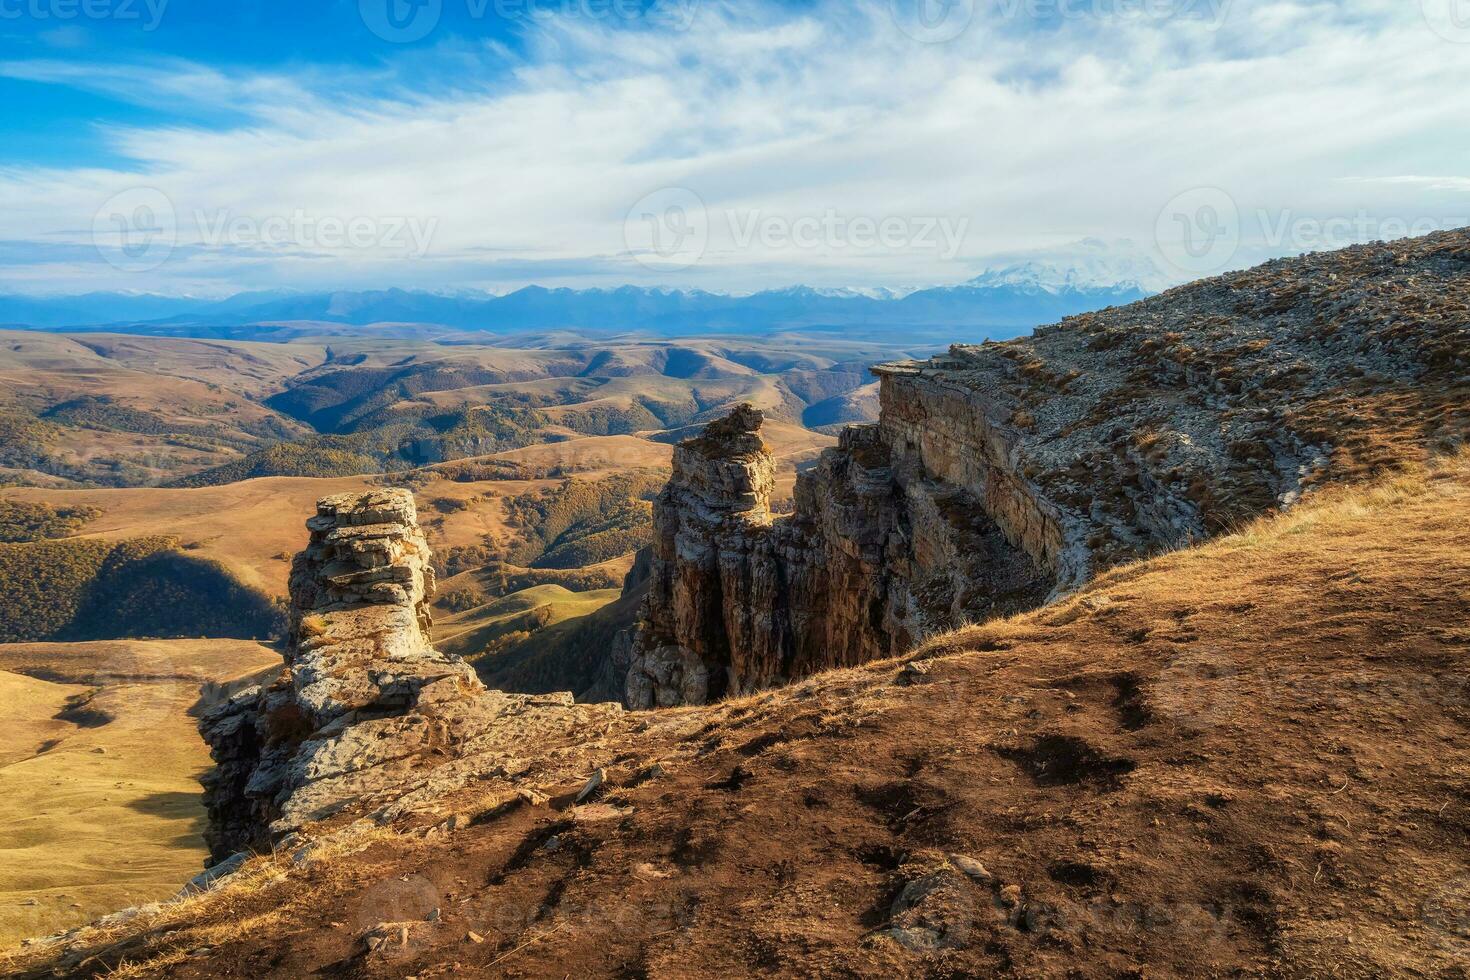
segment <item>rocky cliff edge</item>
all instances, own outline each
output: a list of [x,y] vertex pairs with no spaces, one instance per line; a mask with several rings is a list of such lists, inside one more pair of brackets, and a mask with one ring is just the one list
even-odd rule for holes
[[436,650],[430,642],[434,574],[411,494],[401,489],[324,498],[308,523],[310,545],[295,558],[290,581],[290,628],[283,671],[269,684],[247,690],[206,712],[199,727],[218,764],[204,782],[210,821],[208,840],[216,860],[243,851],[267,851],[289,834],[352,807],[368,811],[380,803],[412,808],[415,796],[434,796],[476,780],[503,780],[511,787],[535,778],[533,767],[520,759],[529,748],[555,756],[556,746],[595,739],[619,721],[620,709],[613,705],[576,706],[570,695],[520,696],[487,690],[466,662]]
[[624,700],[633,709],[696,703],[779,685],[810,674],[904,652],[931,635],[1024,610],[1069,593],[1111,567],[1214,538],[1263,515],[1287,510],[1321,486],[1363,480],[1456,450],[1470,427],[1470,232],[1462,231],[1275,262],[1174,290],[1130,306],[1074,317],[1013,342],[958,346],[932,359],[879,366],[881,414],[878,424],[850,428],[797,483],[795,514],[774,520],[768,510],[771,458],[759,445],[760,414],[747,406],[678,448],[671,482],[656,502],[650,593],[630,660]]

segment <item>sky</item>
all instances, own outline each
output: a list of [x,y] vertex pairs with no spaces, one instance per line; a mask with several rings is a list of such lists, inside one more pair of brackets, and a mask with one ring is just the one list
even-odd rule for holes
[[253,290],[404,288],[505,292],[526,285],[589,287],[641,284],[741,292],[794,285],[899,289],[959,282],[1015,262],[1085,267],[1095,278],[1181,282],[1282,255],[1470,225],[1470,0],[349,0],[256,0],[0,0],[0,291],[41,295],[120,290],[212,297]]

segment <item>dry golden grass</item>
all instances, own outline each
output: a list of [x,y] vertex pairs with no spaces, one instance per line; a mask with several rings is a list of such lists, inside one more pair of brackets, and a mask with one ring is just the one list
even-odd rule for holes
[[[149,412],[184,429],[209,425],[242,438],[246,428],[275,418],[289,429],[304,431],[251,399],[282,387],[285,379],[325,359],[323,348],[103,336],[72,338],[55,334],[0,330],[0,388],[10,400],[35,410],[85,396],[110,398],[116,406]],[[236,450],[225,447],[189,449],[162,435],[144,435],[90,428],[68,429],[66,442],[53,448],[57,459],[69,466],[86,468],[96,460],[121,460],[136,468],[134,479],[163,481],[225,463],[239,456]],[[45,486],[53,481],[37,474],[36,482]]]
[[75,726],[56,718],[65,708],[69,698],[85,695],[91,689],[79,685],[50,682],[0,670],[0,704],[6,705],[7,739],[0,747],[0,771],[13,764],[34,757],[47,745],[71,733]]
[[[6,703],[6,747],[0,751],[0,946],[82,923],[125,906],[168,899],[201,868],[207,853],[201,837],[204,817],[198,778],[212,762],[189,714],[205,681],[223,681],[279,663],[279,654],[255,644],[235,641],[155,641],[143,643],[39,644],[0,646],[0,703]],[[41,681],[18,671],[57,679]]]
[[456,615],[437,618],[434,629],[434,646],[445,652],[472,659],[482,653],[494,640],[514,630],[536,631],[571,619],[590,615],[622,596],[619,588],[582,592],[573,592],[554,584],[529,588]]
[[[366,490],[379,482],[376,476],[338,478],[270,477],[213,487],[186,489],[140,488],[94,490],[62,490],[19,488],[0,490],[3,498],[63,506],[93,506],[103,515],[86,526],[81,537],[113,541],[156,535],[177,536],[191,553],[220,562],[243,583],[275,595],[285,595],[290,557],[306,545],[305,522],[321,496]],[[466,484],[438,478],[416,490],[431,544],[437,553],[454,547],[483,543],[487,537],[503,546],[513,537],[503,522],[499,499],[559,485],[561,479],[480,481]],[[594,479],[628,470],[667,465],[671,448],[632,437],[606,437],[535,447],[489,458],[563,465],[583,478]],[[437,515],[425,502],[440,498],[475,502],[469,507]]]
[[[125,960],[135,975],[208,976],[228,968],[291,977],[346,966],[364,976],[494,973],[508,962],[521,977],[612,976],[634,963],[648,975],[698,978],[772,972],[781,974],[1171,976],[1454,976],[1470,951],[1463,933],[1464,843],[1470,812],[1470,459],[1454,457],[1364,487],[1327,492],[1284,517],[1257,522],[1226,539],[1109,572],[1067,603],[938,639],[905,660],[925,665],[909,682],[896,662],[872,664],[720,705],[650,715],[629,735],[588,752],[587,766],[605,766],[617,820],[537,806],[487,818],[446,840],[375,835],[370,849],[294,870],[285,859],[263,862],[240,887],[77,942],[104,955],[83,973],[101,973]],[[444,899],[444,921],[421,932],[400,960],[365,959],[355,913],[383,881],[418,880]],[[903,912],[893,896],[955,852],[980,860],[992,875],[956,906],[939,896],[923,913],[953,940],[928,953],[879,934]],[[13,967],[43,969],[47,954],[36,952]],[[470,807],[479,787],[444,808]],[[181,951],[207,945],[212,951],[183,961]]]
[[84,529],[83,537],[113,541],[153,535],[176,536],[194,554],[219,561],[246,585],[284,596],[290,562],[277,556],[291,556],[306,543],[305,518],[314,513],[316,500],[326,495],[364,490],[371,486],[368,476],[339,479],[266,478],[222,486],[193,489],[142,488],[64,491],[20,488],[3,491],[5,498],[63,505],[84,505],[99,508],[103,515]]

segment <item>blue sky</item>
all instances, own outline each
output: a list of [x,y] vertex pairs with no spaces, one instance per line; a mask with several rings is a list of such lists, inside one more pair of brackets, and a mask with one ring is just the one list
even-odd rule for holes
[[1470,222],[1470,0],[808,0],[342,0],[237,4],[191,0],[0,0],[0,291],[47,294],[117,289],[218,296],[243,289],[407,287],[504,291],[526,284],[609,286],[629,282],[739,291],[789,285],[902,287],[958,281],[1018,259],[1066,264],[1095,276],[1176,282],[1269,257]]

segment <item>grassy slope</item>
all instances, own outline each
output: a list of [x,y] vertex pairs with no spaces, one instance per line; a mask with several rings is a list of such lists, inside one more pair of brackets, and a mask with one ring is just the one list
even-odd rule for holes
[[[310,872],[264,862],[272,887],[230,889],[82,944],[121,940],[82,974],[155,957],[169,976],[304,975],[344,962],[364,976],[422,974],[453,962],[460,974],[513,969],[516,976],[947,975],[1456,975],[1470,949],[1463,922],[1470,823],[1470,460],[1432,475],[1397,478],[1367,490],[1336,492],[1230,538],[1109,573],[1066,604],[945,638],[909,658],[928,667],[919,684],[900,683],[900,663],[872,664],[737,702],[647,716],[609,744],[588,747],[586,764],[609,769],[602,803],[627,808],[620,814],[529,806],[485,818],[447,840],[400,836]],[[365,959],[353,912],[386,881],[409,878],[442,897],[446,916],[388,959]],[[953,853],[983,861],[991,877],[972,880],[946,864]],[[207,943],[215,949],[195,960],[180,952]],[[911,928],[907,945],[885,931]]]
[[[289,569],[289,557],[306,544],[303,523],[321,496],[367,489],[373,484],[370,477],[320,479],[276,477],[196,489],[135,488],[75,491],[14,488],[0,491],[6,499],[63,506],[92,506],[103,514],[84,528],[82,536],[111,541],[155,535],[176,535],[192,553],[221,562],[244,583],[283,596]],[[420,502],[438,497],[475,501],[469,508],[442,515],[425,512],[426,519],[443,516],[443,523],[430,531],[431,544],[436,550],[476,543],[487,535],[500,541],[507,537],[496,498],[557,485],[558,480],[507,480],[466,483],[437,480],[419,490]],[[670,448],[628,436],[585,439],[505,453],[487,459],[507,459],[533,468],[543,465],[594,477],[632,467],[667,465]]]
[[[200,426],[216,426],[232,438],[251,441],[250,431],[272,421],[283,431],[306,431],[249,399],[284,384],[285,379],[318,361],[323,351],[314,347],[172,341],[102,336],[77,338],[21,331],[0,331],[0,389],[13,401],[34,411],[83,396],[111,398],[121,407],[149,412],[182,430]],[[190,448],[162,436],[89,428],[71,428],[55,451],[58,459],[82,470],[99,465],[98,459],[119,459],[141,468],[140,473],[159,480],[228,462],[238,454],[228,447]]]
[[151,535],[176,535],[185,546],[196,545],[192,553],[221,562],[245,584],[283,595],[290,563],[274,556],[293,554],[305,544],[304,518],[313,512],[316,500],[325,495],[367,489],[368,479],[355,477],[342,479],[270,478],[201,489],[167,489],[153,488],[68,491],[17,489],[4,491],[7,498],[72,506],[83,505],[99,508],[103,515],[86,527],[83,536],[112,541]]
[[323,363],[327,352],[322,344],[300,343],[285,344],[100,334],[87,334],[69,339],[100,357],[129,369],[184,378],[214,384],[260,398],[281,390],[287,379]]
[[552,584],[528,588],[456,615],[435,619],[434,644],[441,650],[473,660],[493,641],[508,633],[517,631],[532,632],[570,620],[590,615],[621,596],[620,588],[575,593],[559,585]]
[[550,625],[526,638],[504,644],[475,664],[482,678],[491,688],[522,693],[548,693],[570,689],[580,700],[589,702],[621,701],[622,685],[614,675],[609,659],[617,634],[634,626],[648,588],[645,584],[626,593],[612,592],[610,601],[590,613]]
[[668,467],[672,452],[671,447],[629,435],[578,437],[564,441],[506,451],[483,457],[475,457],[430,467],[434,471],[451,470],[468,463],[498,461],[515,464],[533,472],[542,472],[554,468],[572,472],[589,473],[627,468]]
[[[228,679],[278,663],[279,655],[255,644],[231,641],[0,645],[0,702],[7,704],[5,749],[0,749],[0,945],[88,920],[121,907],[169,898],[202,867],[207,851],[200,836],[204,817],[197,778],[211,763],[189,715],[203,681]],[[58,716],[72,698],[87,698],[85,715],[73,716],[94,728]],[[55,679],[37,679],[19,670]]]

